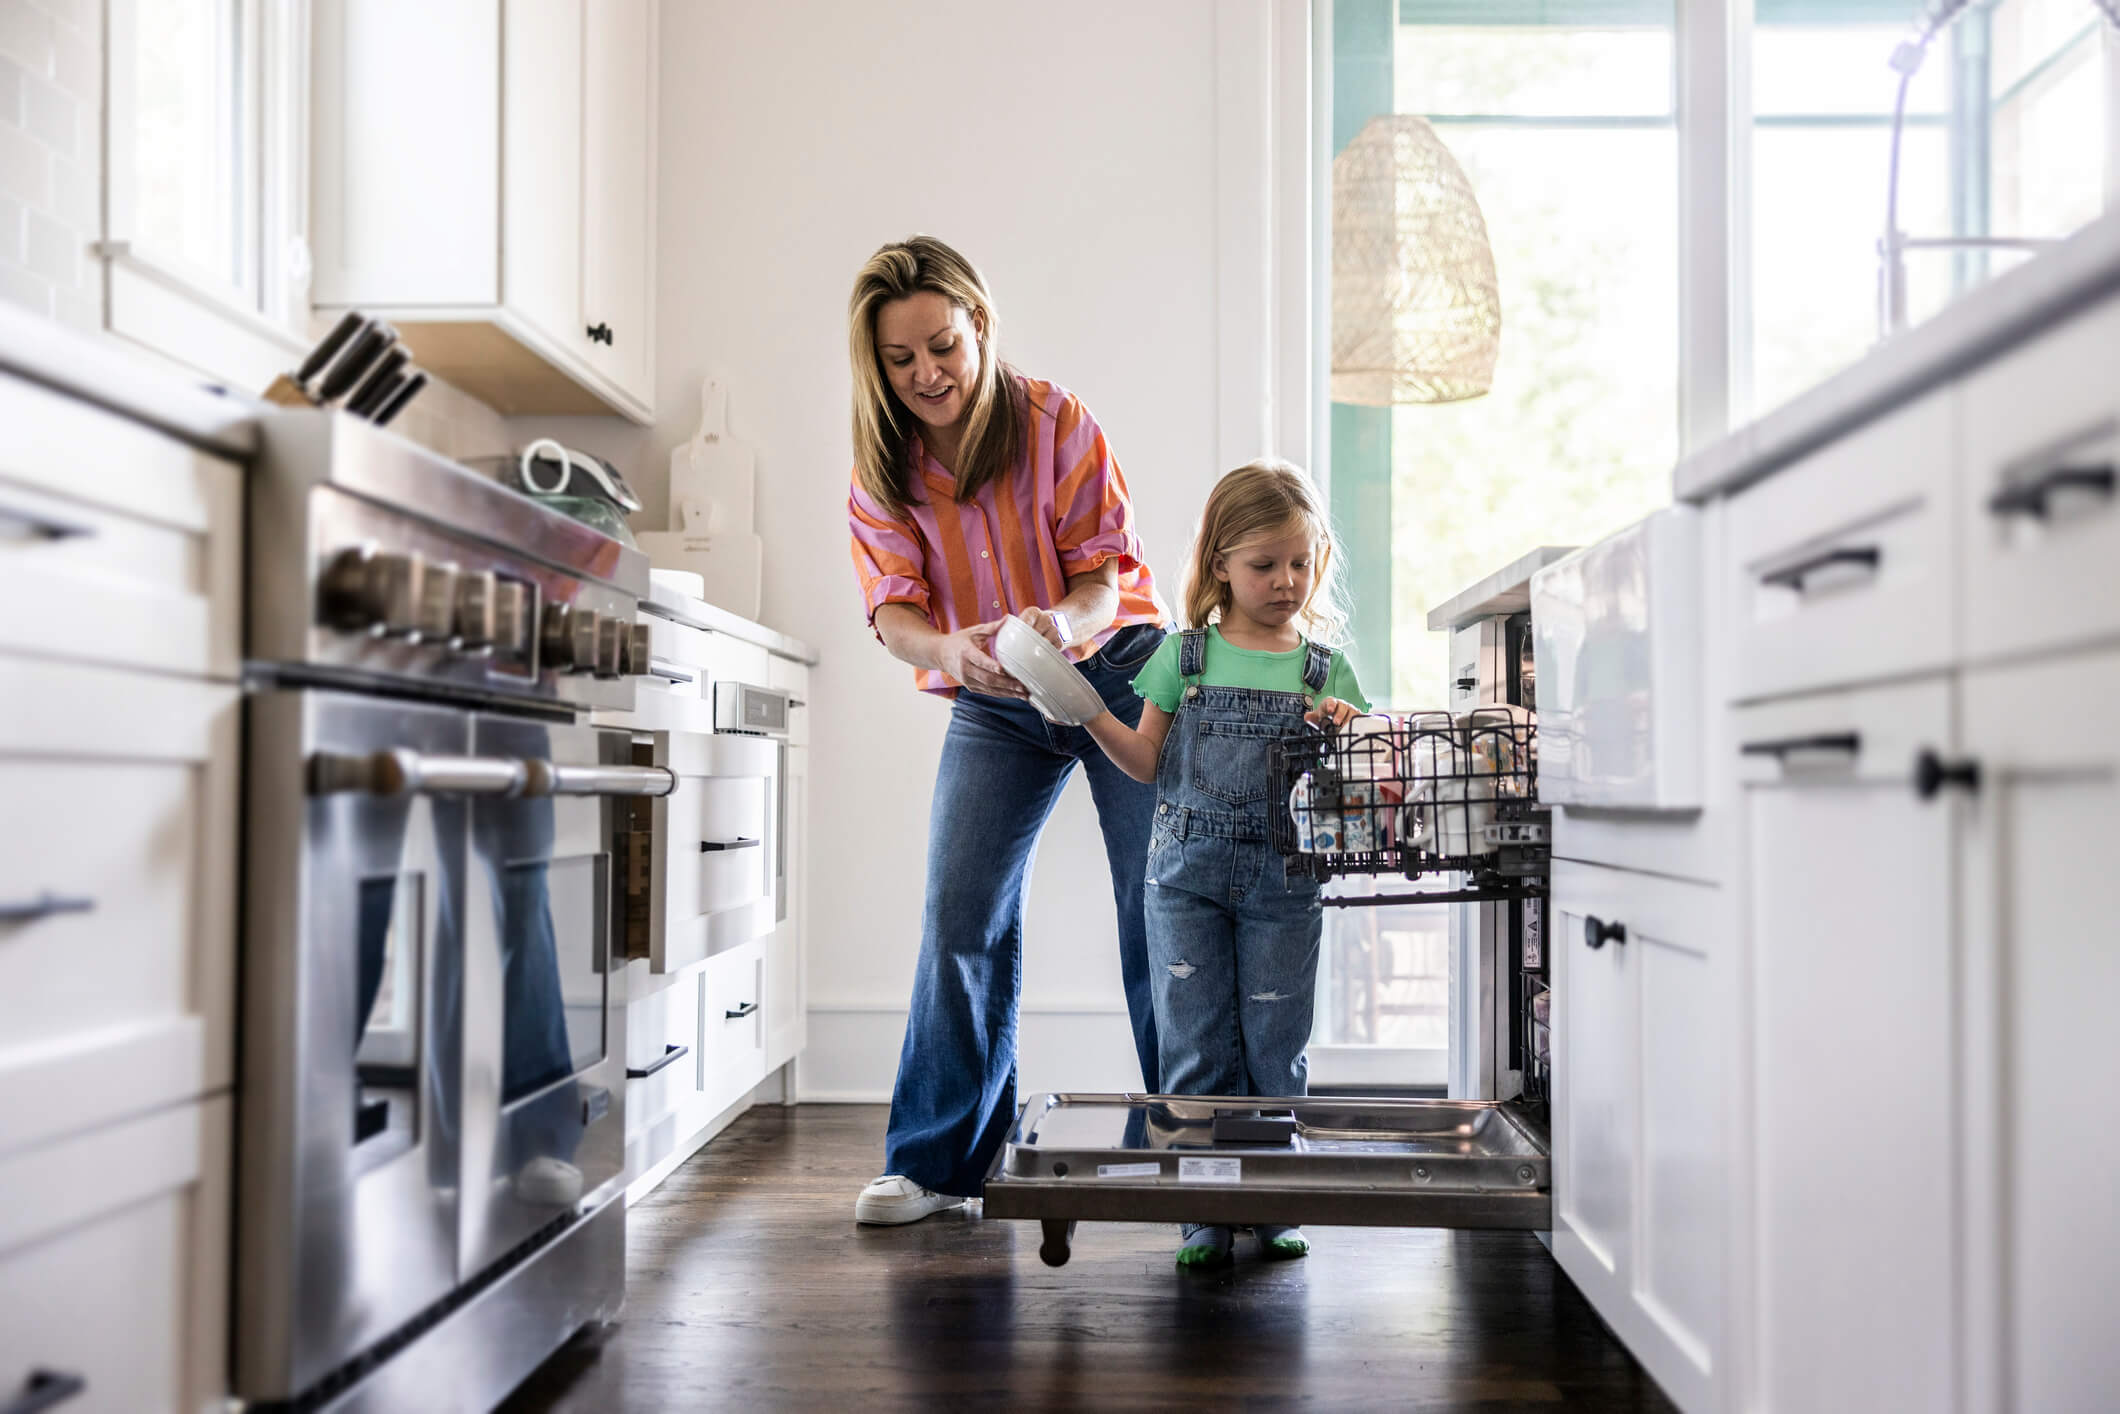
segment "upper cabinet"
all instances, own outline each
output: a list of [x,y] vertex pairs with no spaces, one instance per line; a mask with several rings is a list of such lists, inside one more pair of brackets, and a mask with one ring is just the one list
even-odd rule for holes
[[395,323],[420,364],[507,414],[617,413],[643,424],[653,421],[656,27],[654,0],[468,0],[439,7],[416,0],[317,0],[314,15],[314,303],[322,309],[357,307]]

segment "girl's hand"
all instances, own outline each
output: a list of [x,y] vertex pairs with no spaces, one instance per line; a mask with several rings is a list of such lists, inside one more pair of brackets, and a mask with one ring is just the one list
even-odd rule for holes
[[1315,725],[1343,726],[1361,713],[1351,704],[1329,696],[1320,698],[1305,717],[1306,721]]
[[938,656],[941,670],[968,689],[985,695],[1027,700],[1029,691],[1009,674],[991,654],[992,640],[1003,621],[997,620],[968,627],[944,636]]
[[1065,614],[1059,611],[1032,607],[1023,610],[1019,616],[1023,622],[1046,638],[1055,648],[1065,649],[1068,645],[1067,634],[1070,628]]

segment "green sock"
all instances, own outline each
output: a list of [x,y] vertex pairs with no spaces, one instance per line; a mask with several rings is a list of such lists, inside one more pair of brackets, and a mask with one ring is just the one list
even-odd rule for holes
[[1177,1266],[1188,1268],[1221,1266],[1229,1263],[1233,1257],[1234,1234],[1228,1226],[1197,1224],[1185,1224],[1181,1229],[1181,1244],[1176,1255]]
[[1270,1259],[1288,1259],[1304,1257],[1310,1250],[1308,1242],[1299,1227],[1278,1225],[1257,1225],[1255,1229],[1262,1255]]

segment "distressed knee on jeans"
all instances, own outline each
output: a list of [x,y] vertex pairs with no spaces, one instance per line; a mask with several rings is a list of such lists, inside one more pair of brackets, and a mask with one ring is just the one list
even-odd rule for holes
[[1197,970],[1195,966],[1182,959],[1167,965],[1167,970],[1170,975],[1179,980],[1185,980],[1192,976]]
[[1249,999],[1256,1002],[1272,1003],[1290,999],[1290,994],[1270,990],[1252,994]]

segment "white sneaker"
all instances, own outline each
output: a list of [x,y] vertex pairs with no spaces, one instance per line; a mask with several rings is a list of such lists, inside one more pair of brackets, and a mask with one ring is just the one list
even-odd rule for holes
[[883,1175],[867,1185],[858,1198],[855,1207],[856,1222],[883,1225],[891,1225],[915,1222],[939,1211],[960,1206],[965,1202],[964,1198],[931,1191],[900,1175]]

